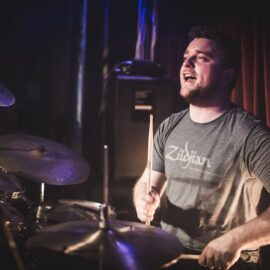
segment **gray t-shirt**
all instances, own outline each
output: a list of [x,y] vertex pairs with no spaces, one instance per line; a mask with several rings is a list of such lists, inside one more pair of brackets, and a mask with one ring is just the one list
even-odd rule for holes
[[256,217],[256,208],[263,185],[270,193],[270,131],[251,115],[238,107],[234,106],[217,119],[208,123],[195,123],[190,118],[188,109],[172,115],[163,121],[155,135],[154,142],[153,170],[165,173],[168,182],[166,190],[166,213],[161,222],[162,227],[177,236],[185,247],[196,250],[202,250],[209,241],[225,233],[231,229]]

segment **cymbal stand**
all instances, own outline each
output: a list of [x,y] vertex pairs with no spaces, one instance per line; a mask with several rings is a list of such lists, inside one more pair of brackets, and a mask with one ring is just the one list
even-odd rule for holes
[[45,184],[43,183],[41,183],[40,201],[40,203],[37,210],[36,215],[36,220],[38,224],[39,222],[42,218],[43,214],[43,206],[45,199],[44,200],[45,196]]
[[109,204],[109,171],[109,150],[107,145],[104,145],[104,174],[103,179],[103,196],[104,204],[107,205]]
[[[109,230],[110,228],[109,213],[109,154],[108,152],[109,150],[107,145],[104,145],[103,152],[103,203],[100,208],[100,213],[99,228],[104,231],[105,230]],[[99,262],[98,269],[100,270],[104,270],[104,254],[105,248],[103,245],[99,245]]]
[[102,229],[108,229],[109,227],[109,150],[107,145],[104,145],[103,159],[104,163],[103,166],[104,170],[103,177],[103,203],[100,210],[100,220],[99,227]]

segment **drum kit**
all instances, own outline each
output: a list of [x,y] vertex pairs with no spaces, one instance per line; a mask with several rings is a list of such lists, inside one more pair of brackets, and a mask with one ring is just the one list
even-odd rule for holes
[[[66,186],[81,183],[87,180],[90,170],[88,164],[81,156],[65,146],[53,141],[41,137],[24,134],[7,134],[0,136],[0,236],[0,251],[1,263],[7,264],[5,269],[32,270],[58,270],[79,269],[108,270],[112,269],[125,270],[151,270],[165,268],[176,261],[182,251],[182,246],[176,237],[157,227],[137,222],[117,220],[117,211],[108,204],[108,146],[104,147],[104,202],[100,203],[80,200],[73,200],[61,199],[48,203],[44,199],[44,185]],[[25,187],[21,178],[41,184],[40,204],[36,207],[25,195]],[[0,89],[0,106],[11,106],[15,100],[13,96],[3,85]],[[26,212],[20,210],[19,204],[27,204]]]

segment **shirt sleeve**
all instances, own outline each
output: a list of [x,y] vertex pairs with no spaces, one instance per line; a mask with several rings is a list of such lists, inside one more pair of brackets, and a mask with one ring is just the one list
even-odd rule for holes
[[188,109],[187,109],[179,112],[180,113],[175,113],[165,119],[160,125],[154,137],[153,156],[153,160],[152,169],[155,171],[162,172],[160,173],[165,173],[165,169],[164,154],[166,141],[171,132],[179,122],[182,118],[188,111]]
[[247,167],[250,173],[254,175],[261,180],[262,183],[268,192],[270,193],[270,129],[264,126],[258,125],[252,129],[247,137],[244,154],[244,159]]
[[153,154],[153,161],[152,168],[155,172],[156,171],[164,173],[165,172],[164,161],[164,154],[163,156],[165,144],[164,135],[166,128],[167,124],[165,123],[168,122],[168,119],[165,119],[161,124],[156,132],[154,137]]

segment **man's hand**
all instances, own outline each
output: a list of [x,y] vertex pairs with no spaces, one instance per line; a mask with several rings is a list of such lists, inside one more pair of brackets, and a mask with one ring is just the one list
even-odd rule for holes
[[149,222],[153,220],[156,209],[160,206],[160,199],[164,190],[166,186],[166,181],[164,173],[159,172],[155,171],[151,171],[151,192],[149,195],[147,191],[149,176],[149,170],[147,167],[140,178],[135,185],[133,192],[133,201],[137,214],[138,218],[143,222]]
[[134,202],[137,214],[137,217],[143,222],[151,221],[154,219],[154,215],[157,208],[159,207],[160,203],[160,197],[158,193],[158,192],[153,189],[150,194],[145,193],[143,194],[138,195]]
[[230,233],[228,233],[220,237],[209,242],[202,252],[199,258],[199,264],[203,266],[207,267],[210,269],[220,269],[227,270],[236,263],[237,260],[239,259],[241,250],[235,242],[230,235]]

